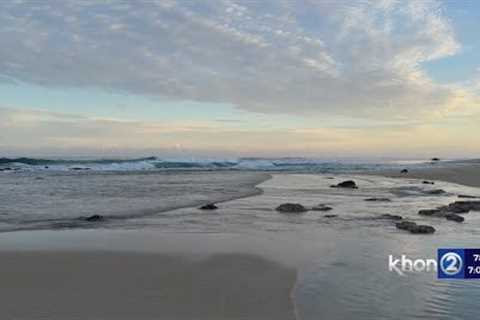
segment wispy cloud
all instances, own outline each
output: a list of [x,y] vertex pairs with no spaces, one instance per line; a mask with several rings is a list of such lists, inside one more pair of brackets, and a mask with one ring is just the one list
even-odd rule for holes
[[376,118],[428,113],[445,109],[458,99],[459,92],[456,87],[435,84],[422,69],[422,63],[456,54],[461,48],[440,4],[436,1],[360,1],[356,2],[308,1],[233,1],[229,0],[195,1],[94,1],[53,0],[49,1],[0,1],[0,68],[2,76],[47,86],[67,86],[113,90],[177,99],[230,103],[245,110],[264,113],[309,114],[345,114]]

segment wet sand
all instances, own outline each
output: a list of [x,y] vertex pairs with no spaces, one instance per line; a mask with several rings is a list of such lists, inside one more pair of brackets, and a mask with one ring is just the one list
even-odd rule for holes
[[241,254],[219,254],[200,259],[193,259],[176,255],[149,253],[55,251],[9,252],[0,252],[0,299],[2,307],[0,313],[2,319],[47,319],[52,320],[89,319],[116,320],[177,319],[217,319],[221,320],[236,319],[295,319],[291,293],[296,280],[296,271],[255,255]]

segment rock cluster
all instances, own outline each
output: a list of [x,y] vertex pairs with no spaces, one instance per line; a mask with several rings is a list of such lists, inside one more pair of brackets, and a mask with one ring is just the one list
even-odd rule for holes
[[462,222],[465,220],[464,217],[459,216],[459,214],[465,214],[471,211],[480,211],[480,201],[457,201],[448,205],[439,207],[435,209],[427,209],[421,210],[417,213],[424,216],[428,216],[444,218],[448,220],[458,222]]

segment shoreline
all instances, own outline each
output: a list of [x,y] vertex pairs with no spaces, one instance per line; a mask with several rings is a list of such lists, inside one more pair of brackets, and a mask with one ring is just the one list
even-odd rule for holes
[[407,169],[410,171],[406,174],[402,174],[398,171],[389,170],[372,173],[365,173],[368,175],[378,175],[393,178],[419,179],[430,180],[434,180],[458,184],[466,186],[480,188],[480,163],[474,159],[470,161],[464,161],[446,166],[426,168],[417,168]]

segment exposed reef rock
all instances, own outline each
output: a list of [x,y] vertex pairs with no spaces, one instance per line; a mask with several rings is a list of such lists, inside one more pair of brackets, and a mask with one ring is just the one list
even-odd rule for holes
[[218,206],[214,205],[216,204],[210,203],[212,204],[207,204],[200,207],[198,208],[201,210],[214,210],[218,209]]
[[336,185],[332,185],[331,188],[345,188],[354,189],[358,189],[358,187],[354,180],[348,180],[346,181],[344,181]]
[[283,213],[302,213],[307,211],[309,210],[302,205],[297,203],[284,203],[276,208],[276,211]]
[[408,231],[413,234],[433,234],[436,230],[432,226],[424,225],[417,225],[415,222],[403,221],[395,224],[396,228],[403,230]]

